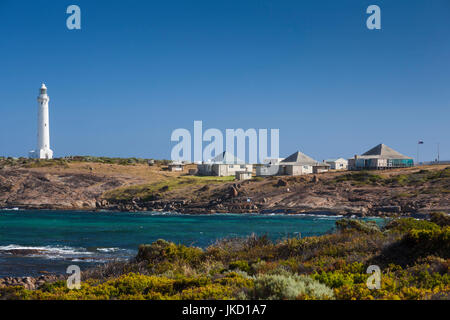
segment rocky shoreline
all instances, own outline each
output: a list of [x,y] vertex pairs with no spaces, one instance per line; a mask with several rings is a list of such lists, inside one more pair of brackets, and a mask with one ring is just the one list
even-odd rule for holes
[[91,212],[101,211],[120,212],[146,212],[150,211],[159,212],[170,212],[180,214],[219,214],[217,213],[244,214],[248,213],[255,214],[311,214],[352,216],[361,217],[405,217],[426,218],[430,213],[439,211],[450,212],[449,208],[445,207],[433,208],[412,208],[410,204],[405,205],[393,204],[381,204],[374,202],[356,205],[326,206],[307,205],[291,207],[283,207],[279,206],[273,207],[267,206],[264,201],[261,203],[251,203],[247,202],[247,198],[243,199],[215,199],[209,202],[203,202],[199,203],[189,200],[166,200],[144,201],[137,199],[131,201],[111,202],[111,203],[104,199],[95,201],[95,207],[63,207],[56,205],[18,205],[14,208],[8,207],[4,208],[0,208],[0,210],[48,210],[69,211],[73,210]]
[[333,192],[329,192],[328,186],[320,183],[317,177],[313,176],[309,181],[305,178],[295,179],[279,178],[275,183],[265,182],[271,185],[271,190],[262,194],[258,191],[258,183],[250,182],[236,183],[220,186],[209,198],[205,197],[203,201],[198,199],[160,199],[148,201],[137,198],[125,201],[103,199],[96,202],[96,210],[129,211],[166,211],[191,214],[234,213],[252,213],[267,214],[271,213],[292,214],[324,213],[348,216],[380,216],[385,217],[408,216],[422,217],[437,211],[449,212],[450,206],[449,196],[442,197],[424,194],[416,198],[402,197],[396,195],[405,192],[406,187],[392,188],[376,185],[370,185],[361,187],[333,186]]
[[349,206],[333,207],[307,206],[291,208],[286,208],[266,209],[264,205],[260,204],[250,204],[238,200],[230,202],[225,205],[219,201],[215,201],[211,203],[199,204],[183,200],[175,201],[162,201],[156,201],[146,202],[134,201],[130,203],[115,203],[111,204],[102,202],[103,204],[97,203],[96,210],[103,210],[121,212],[125,211],[136,212],[144,211],[167,212],[172,212],[182,214],[215,214],[220,213],[243,214],[247,213],[260,214],[313,214],[336,215],[364,217],[369,216],[387,217],[402,216],[426,216],[429,212],[403,212],[401,206],[361,206],[355,207]]
[[[282,207],[272,208],[265,208],[264,204],[250,204],[244,200],[229,201],[224,205],[222,201],[216,200],[209,203],[198,203],[187,200],[169,200],[147,201],[147,202],[136,200],[130,202],[114,203],[110,203],[105,200],[96,201],[95,208],[78,207],[70,208],[44,205],[40,206],[18,206],[14,208],[0,208],[0,210],[48,210],[69,211],[73,210],[91,212],[103,211],[118,212],[168,212],[178,214],[224,214],[228,213],[233,214],[287,214],[291,215],[300,214],[315,214],[336,216],[377,217],[415,217],[420,218],[428,216],[430,212],[437,211],[425,209],[421,211],[411,210],[404,211],[401,205],[379,205],[369,204],[365,206],[338,206],[332,207],[322,206],[301,206],[284,208]],[[442,208],[444,212],[446,208]]]
[[41,288],[43,285],[61,280],[65,280],[67,276],[63,275],[50,274],[48,275],[41,275],[37,277],[8,277],[0,278],[0,289],[8,287],[21,286],[29,290],[35,290]]

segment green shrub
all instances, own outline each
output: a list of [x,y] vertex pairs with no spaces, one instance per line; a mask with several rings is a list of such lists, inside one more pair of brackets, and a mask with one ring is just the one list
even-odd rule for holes
[[244,272],[240,271],[236,271],[238,272],[229,272],[225,274],[221,277],[216,279],[215,282],[220,284],[234,287],[239,288],[246,288],[253,287],[253,277],[248,276],[248,274]]
[[199,287],[211,284],[211,279],[203,276],[204,277],[199,277],[195,278],[191,277],[182,277],[178,279],[177,278],[173,284],[174,290],[179,291],[194,287]]
[[284,299],[292,300],[293,299],[329,299],[333,297],[333,291],[325,285],[315,280],[308,276],[298,275],[266,274],[257,277],[254,282],[254,298],[259,299],[279,300]]
[[53,291],[56,288],[65,288],[67,285],[66,281],[62,280],[58,280],[60,281],[57,281],[49,283],[44,283],[40,288],[40,290],[45,292],[49,292]]
[[430,214],[430,221],[442,227],[449,226],[450,226],[450,215],[443,212],[435,212]]
[[345,285],[350,286],[356,284],[365,282],[369,276],[368,274],[356,273],[346,273],[339,271],[329,272],[315,273],[312,277],[316,280],[325,285],[331,288],[337,288],[341,287]]
[[441,252],[443,257],[449,256],[450,252],[450,227],[445,227],[440,230],[433,229],[411,230],[407,233],[404,239],[406,243],[411,245],[428,253]]
[[203,287],[190,288],[182,291],[180,295],[179,294],[180,299],[187,300],[228,300],[233,299],[233,289],[219,284],[210,284]]
[[360,172],[356,172],[344,174],[336,177],[334,181],[338,182],[347,181],[352,182],[356,184],[375,184],[375,183],[383,181],[384,179],[383,177],[372,173],[367,171],[358,171]]
[[238,260],[238,261],[231,262],[229,265],[229,269],[232,270],[238,269],[247,273],[251,273],[252,269],[249,265],[247,261],[242,260]]
[[112,280],[105,283],[104,286],[111,286],[117,289],[119,295],[131,295],[138,294],[142,293],[146,291],[154,291],[164,293],[171,293],[173,289],[174,280],[163,277],[152,276],[148,276],[137,274],[131,273],[122,276],[117,279]]
[[[136,158],[116,158],[106,157],[86,156],[68,156],[62,159],[66,161],[73,162],[83,162],[102,163],[109,164],[130,165],[143,164],[147,164],[150,159]],[[163,164],[168,162],[168,160],[155,160],[155,164]]]
[[193,247],[187,247],[183,245],[177,245],[171,242],[160,239],[149,245],[141,245],[138,250],[137,261],[146,261],[155,263],[156,262],[160,262],[165,260],[170,262],[179,261],[183,261],[189,264],[194,263],[199,263],[203,254],[203,250],[199,248]]
[[0,288],[0,300],[16,300],[23,299],[24,297],[24,288],[21,286],[9,286],[11,287],[6,287]]
[[63,159],[30,159],[24,162],[24,167],[29,168],[34,168],[53,167],[62,167],[67,168],[69,167],[67,161]]
[[336,221],[336,226],[339,231],[342,232],[354,231],[366,233],[379,233],[380,231],[375,221],[365,221],[353,219],[342,219]]
[[432,222],[424,220],[419,220],[412,218],[402,218],[400,219],[396,219],[389,222],[385,225],[384,230],[396,231],[398,232],[405,233],[413,229],[418,230],[438,230],[439,226]]

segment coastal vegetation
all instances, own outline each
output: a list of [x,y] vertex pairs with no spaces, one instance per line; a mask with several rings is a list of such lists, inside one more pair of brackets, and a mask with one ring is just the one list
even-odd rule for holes
[[[223,239],[204,249],[158,240],[150,244],[140,246],[136,257],[130,261],[109,263],[83,272],[81,290],[68,290],[65,281],[47,283],[36,290],[27,290],[19,286],[0,289],[0,298],[15,299],[304,299],[450,299],[450,220],[446,213],[433,213],[428,221],[409,218],[392,219],[380,227],[373,223],[354,219],[342,219],[337,221],[334,232],[322,236],[289,238],[273,242],[265,236],[252,236],[245,239],[239,238]],[[370,275],[366,272],[369,265],[378,265],[381,270],[381,289],[369,289],[366,283]]]
[[138,199],[144,201],[160,198],[163,193],[181,188],[197,186],[207,186],[211,184],[214,184],[234,181],[234,176],[228,176],[222,177],[214,176],[180,176],[176,177],[171,177],[159,182],[148,184],[128,186],[119,188],[106,192],[103,196],[103,198],[109,201],[129,201],[137,198]]
[[9,166],[21,166],[27,168],[34,168],[58,166],[64,166],[67,168],[69,163],[90,163],[111,164],[128,166],[129,165],[136,165],[140,164],[147,165],[151,163],[158,166],[166,166],[171,162],[168,160],[162,160],[139,158],[132,157],[130,158],[106,157],[85,156],[67,156],[67,157],[48,159],[34,159],[22,157],[18,158],[8,157],[0,157],[0,167]]
[[386,175],[379,174],[375,171],[359,171],[346,173],[335,177],[330,183],[337,183],[345,181],[349,181],[354,185],[380,185],[389,186],[393,185],[402,186],[418,186],[428,182],[435,182],[450,179],[450,167],[447,167],[441,170],[420,170],[415,172]]
[[128,158],[108,157],[84,156],[69,156],[62,159],[71,162],[85,162],[100,163],[109,164],[126,165],[130,165],[143,164],[147,165],[150,161],[156,165],[162,166],[163,165],[168,165],[170,162],[170,160],[164,160],[140,158],[132,157]]

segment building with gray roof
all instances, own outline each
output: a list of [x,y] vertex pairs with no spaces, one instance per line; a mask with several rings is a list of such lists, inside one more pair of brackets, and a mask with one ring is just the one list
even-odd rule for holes
[[384,144],[380,144],[366,152],[361,155],[355,155],[354,158],[348,160],[348,164],[349,170],[383,169],[413,167],[413,158],[404,155],[389,147]]
[[212,176],[235,176],[237,172],[252,173],[253,168],[253,164],[247,164],[243,161],[239,159],[232,154],[228,152],[224,151],[211,160],[197,165],[199,175]]
[[299,151],[297,151],[286,158],[280,162],[275,164],[269,164],[262,166],[256,167],[256,176],[287,175],[294,176],[313,173],[313,172],[317,173],[327,171],[330,166],[327,164],[316,160]]

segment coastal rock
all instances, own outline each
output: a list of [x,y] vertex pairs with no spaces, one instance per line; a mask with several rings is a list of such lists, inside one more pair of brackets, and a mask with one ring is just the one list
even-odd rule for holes
[[28,255],[42,254],[43,252],[43,250],[33,249],[12,249],[8,250],[0,250],[0,253],[7,254],[15,255],[19,255],[23,256]]
[[231,197],[237,197],[239,193],[237,189],[235,187],[231,187],[230,190],[229,194],[230,194]]
[[65,275],[47,274],[34,277],[6,277],[0,280],[0,285],[9,286],[22,286],[26,289],[33,290],[39,289],[39,288],[46,283],[52,283],[56,281],[66,279]]
[[22,284],[25,288],[26,289],[30,290],[34,290],[35,288],[36,279],[30,277],[26,277],[22,279]]
[[109,205],[107,200],[103,199],[99,200],[97,200],[95,204],[96,208],[104,208],[108,206]]

